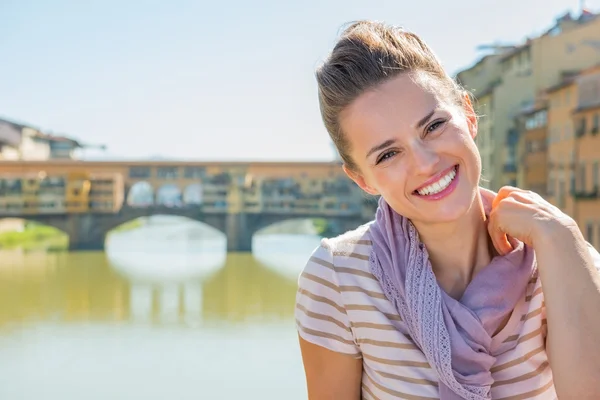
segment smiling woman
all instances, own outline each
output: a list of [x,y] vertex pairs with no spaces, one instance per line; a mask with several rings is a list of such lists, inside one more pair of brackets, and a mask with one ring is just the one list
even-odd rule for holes
[[359,21],[347,27],[326,62],[316,71],[323,122],[339,151],[346,174],[368,194],[381,196],[375,220],[343,235],[324,239],[308,261],[300,277],[296,303],[296,319],[310,399],[503,399],[599,398],[600,360],[592,355],[600,352],[600,346],[592,338],[600,334],[600,320],[596,311],[600,306],[600,255],[586,243],[573,220],[535,194],[506,186],[498,194],[480,189],[481,159],[474,140],[477,134],[477,120],[468,94],[448,76],[429,47],[415,34],[382,23]]

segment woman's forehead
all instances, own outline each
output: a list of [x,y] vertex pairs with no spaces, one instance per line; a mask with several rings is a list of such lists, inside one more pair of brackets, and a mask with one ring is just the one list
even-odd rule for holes
[[340,114],[340,122],[343,132],[351,137],[368,133],[372,136],[374,132],[383,132],[391,130],[411,130],[417,128],[418,123],[426,116],[441,105],[436,96],[408,74],[403,74],[384,83],[362,94]]

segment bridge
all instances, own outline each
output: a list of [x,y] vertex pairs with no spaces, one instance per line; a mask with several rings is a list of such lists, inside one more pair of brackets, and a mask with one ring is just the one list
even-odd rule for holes
[[20,215],[16,214],[10,215],[11,218],[20,218],[41,223],[56,228],[69,236],[69,250],[104,250],[105,236],[112,230],[125,223],[138,218],[156,215],[165,215],[182,216],[208,225],[225,234],[227,238],[227,246],[229,251],[252,251],[252,237],[258,231],[266,227],[286,220],[304,218],[325,218],[334,232],[342,232],[356,227],[363,222],[360,215],[353,213],[334,215],[325,215],[317,213],[270,212],[248,213],[204,212],[201,207],[175,208],[162,206],[139,208],[124,206],[118,213],[40,214],[34,216],[27,214]]
[[181,162],[87,162],[69,160],[41,162],[0,162],[0,218],[20,218],[45,224],[56,228],[68,234],[71,250],[103,250],[106,235],[111,230],[131,220],[154,215],[168,215],[181,216],[204,223],[226,234],[229,251],[250,251],[253,235],[262,228],[286,220],[302,218],[322,218],[327,220],[332,231],[341,233],[373,218],[375,203],[347,178],[338,163],[215,163]]

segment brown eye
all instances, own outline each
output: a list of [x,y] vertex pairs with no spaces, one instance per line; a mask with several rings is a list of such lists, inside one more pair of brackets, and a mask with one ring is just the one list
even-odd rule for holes
[[378,164],[392,157],[396,154],[397,154],[397,151],[388,151],[381,155],[377,160],[376,164]]
[[443,125],[446,121],[442,120],[441,120],[433,122],[431,125],[429,125],[426,131],[427,135],[428,134],[436,130]]

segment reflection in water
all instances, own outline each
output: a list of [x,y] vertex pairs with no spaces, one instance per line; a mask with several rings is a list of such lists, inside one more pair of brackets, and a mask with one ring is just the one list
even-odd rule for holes
[[[276,238],[264,238],[257,248],[259,254],[219,252],[219,238],[193,242],[195,235],[163,225],[160,240],[153,241],[158,231],[137,235],[112,236],[107,254],[97,252],[77,253],[42,253],[0,252],[3,261],[0,269],[0,398],[15,399],[121,399],[208,398],[212,399],[259,398],[305,399],[304,381],[293,323],[293,310],[297,275],[313,247],[307,237],[296,243],[288,237],[287,252],[268,252],[268,243],[276,242]],[[278,250],[286,245],[279,239]]]
[[[296,281],[310,254],[320,243],[321,239],[319,236],[306,234],[279,234],[275,235],[260,235],[253,238],[253,256],[263,265],[291,280]],[[293,244],[293,251],[290,251],[290,244]]]
[[24,254],[13,253],[1,253],[4,265],[0,269],[0,328],[43,321],[97,322],[160,321],[164,319],[184,323],[186,318],[201,319],[206,323],[247,323],[259,321],[286,320],[292,319],[296,282],[266,267],[249,253],[228,253],[220,269],[204,280],[192,276],[188,281],[172,281],[128,280],[129,276],[120,276],[123,266],[114,270],[105,254],[98,252],[74,253]]

